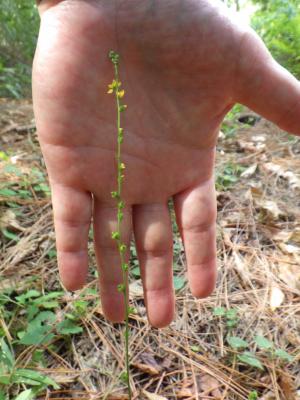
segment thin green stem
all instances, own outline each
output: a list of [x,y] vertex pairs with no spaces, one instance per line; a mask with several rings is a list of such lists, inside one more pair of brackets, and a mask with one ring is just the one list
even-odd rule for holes
[[131,400],[130,375],[129,344],[129,316],[130,312],[129,303],[129,293],[127,281],[128,275],[128,266],[125,259],[126,247],[122,240],[122,226],[124,203],[122,199],[122,185],[124,177],[124,171],[125,167],[121,157],[121,147],[123,140],[123,130],[121,126],[121,112],[125,110],[126,106],[121,104],[120,100],[124,95],[124,90],[120,90],[121,83],[119,80],[119,72],[118,67],[119,61],[119,57],[117,53],[111,51],[109,55],[114,67],[114,71],[115,77],[111,85],[110,83],[108,93],[114,93],[115,95],[117,112],[117,148],[116,152],[117,172],[117,191],[112,193],[112,197],[117,200],[117,231],[112,233],[112,238],[116,240],[119,251],[123,283],[117,289],[123,293],[125,306],[125,364],[126,370],[124,380],[126,383],[128,390],[129,400]]

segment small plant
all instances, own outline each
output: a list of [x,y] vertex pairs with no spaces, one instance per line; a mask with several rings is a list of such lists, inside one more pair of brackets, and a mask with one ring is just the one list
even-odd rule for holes
[[238,360],[244,364],[262,370],[264,370],[264,367],[261,362],[256,356],[253,352],[248,351],[244,351],[243,353],[238,355]]
[[[257,358],[256,349],[249,351],[251,347],[248,341],[238,336],[232,334],[233,329],[236,328],[239,322],[237,309],[231,308],[227,310],[223,307],[215,307],[213,310],[213,316],[222,318],[221,320],[227,328],[228,332],[226,338],[226,340],[230,348],[237,352],[242,352],[238,354],[234,353],[234,357],[238,359],[243,364],[262,370],[264,370],[264,367],[261,361]],[[254,337],[253,344],[257,346],[261,350],[266,353],[267,357],[286,363],[292,362],[294,358],[288,353],[282,349],[275,347],[274,343],[263,336],[258,335]]]
[[[35,370],[24,368],[19,368],[16,361],[14,354],[7,343],[4,338],[0,338],[0,388],[4,386],[8,388],[14,385],[25,385],[33,387],[20,393],[16,399],[20,400],[31,399],[35,398],[37,394],[51,386],[55,389],[59,389],[59,387],[54,380],[46,376]],[[3,392],[1,392],[2,398],[5,399],[7,398]]]
[[122,198],[122,187],[124,176],[125,165],[122,161],[121,154],[121,146],[123,142],[123,129],[121,126],[121,113],[125,111],[127,107],[125,104],[122,104],[121,99],[124,97],[125,93],[124,89],[121,89],[121,83],[119,79],[119,56],[115,51],[110,51],[109,56],[114,68],[114,78],[111,84],[108,85],[108,94],[114,94],[116,103],[117,117],[116,126],[117,124],[117,148],[116,152],[117,172],[117,190],[111,193],[112,198],[116,200],[117,206],[117,230],[112,233],[112,239],[116,241],[118,247],[120,259],[120,263],[122,271],[123,281],[117,288],[119,292],[123,293],[125,306],[125,364],[126,370],[121,374],[121,378],[127,385],[129,399],[131,399],[130,377],[129,350],[129,316],[132,310],[129,306],[129,294],[127,281],[128,271],[128,265],[125,261],[125,255],[127,247],[122,240],[121,230],[121,226],[123,218],[123,211],[125,204]]
[[258,395],[257,391],[254,391],[250,392],[248,396],[248,400],[256,400],[258,399]]
[[81,333],[83,330],[79,323],[80,317],[86,314],[88,303],[83,300],[76,300],[72,303],[73,313],[65,313],[63,320],[57,321],[57,316],[56,312],[59,308],[59,301],[64,292],[54,292],[43,294],[33,288],[13,299],[3,297],[3,300],[14,304],[20,310],[21,314],[25,316],[25,323],[17,327],[16,335],[18,339],[16,343],[27,346],[36,346],[49,344],[58,334],[63,336]]
[[236,104],[227,114],[222,124],[221,129],[225,136],[225,139],[229,139],[235,136],[238,129],[239,129],[240,125],[237,121],[237,117],[240,113],[242,110],[243,106],[239,105],[241,104]]
[[231,308],[227,310],[223,307],[215,307],[213,311],[213,315],[215,316],[222,317],[222,318],[225,323],[227,328],[231,329],[236,327],[239,321],[237,309]]
[[[40,393],[51,387],[55,389],[59,388],[53,380],[37,371],[41,368],[47,368],[47,359],[46,354],[48,349],[55,349],[55,341],[62,342],[66,345],[71,344],[70,337],[83,332],[81,320],[89,313],[89,308],[94,306],[97,295],[96,289],[87,288],[75,299],[71,302],[64,300],[64,292],[58,291],[43,293],[39,290],[30,288],[22,292],[17,293],[18,289],[14,286],[10,287],[0,288],[0,318],[3,322],[0,327],[0,400],[26,400],[38,398]],[[24,352],[32,357],[26,359],[26,365],[20,355]],[[30,280],[26,281],[25,286],[32,282],[33,276]],[[65,310],[61,303],[66,303]],[[14,396],[10,397],[13,392]]]
[[[249,343],[245,340],[237,336],[230,336],[228,335],[226,340],[231,348],[237,351],[243,350],[245,351],[237,356],[238,360],[244,364],[263,370],[264,369],[263,365],[260,360],[256,356],[256,352],[251,352],[245,349],[250,347]],[[273,359],[276,359],[283,362],[293,362],[293,357],[285,351],[279,348],[275,348],[275,344],[263,336],[255,336],[254,340],[254,344],[262,351],[266,352],[267,356]]]
[[216,178],[216,186],[217,190],[222,191],[228,190],[232,188],[238,181],[241,174],[246,168],[238,164],[228,163],[223,167],[223,168],[217,171]]
[[286,362],[288,363],[293,361],[295,359],[291,355],[282,349],[278,348],[275,347],[274,343],[267,339],[263,336],[257,335],[254,339],[255,344],[262,350],[267,352],[267,353],[272,359],[276,358],[281,361]]

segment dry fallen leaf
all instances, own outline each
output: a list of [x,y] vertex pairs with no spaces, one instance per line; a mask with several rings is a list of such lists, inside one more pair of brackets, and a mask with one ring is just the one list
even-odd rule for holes
[[158,375],[163,369],[162,365],[158,364],[158,363],[152,354],[144,352],[139,357],[138,361],[132,364],[137,368],[141,370],[141,371],[150,375]]
[[149,392],[145,390],[143,390],[142,393],[150,400],[167,400],[167,398],[163,396],[158,395],[154,393]]
[[298,244],[300,244],[300,228],[296,229],[292,232],[291,239],[290,237],[291,241],[292,241]]
[[257,167],[257,164],[253,164],[244,171],[242,172],[240,176],[246,178],[248,178],[254,175],[256,171]]
[[194,389],[194,381],[191,379],[185,379],[183,382],[181,389],[176,393],[176,397],[181,399],[182,398],[188,398],[193,396],[195,392]]
[[295,400],[295,395],[296,389],[294,385],[293,381],[289,375],[285,374],[283,375],[281,375],[278,381],[279,385],[281,388],[285,398],[285,400]]
[[270,294],[270,306],[272,310],[274,310],[280,306],[284,302],[285,296],[281,289],[277,286],[272,286]]
[[260,151],[264,150],[266,148],[266,144],[261,142],[256,142],[258,143],[241,140],[238,140],[237,143],[240,148],[245,151],[254,152],[254,153]]
[[189,398],[193,396],[194,394],[193,390],[191,389],[193,388],[184,388],[184,387],[178,391],[176,397],[179,399],[185,398]]
[[251,193],[255,206],[262,210],[270,220],[277,220],[279,216],[285,215],[285,214],[279,207],[275,201],[266,199],[265,200],[264,195],[261,190],[253,187],[251,187]]
[[219,388],[220,385],[217,379],[212,376],[208,374],[204,374],[199,376],[197,380],[198,382],[199,390],[201,390],[203,395],[209,395],[213,396],[214,399],[219,399],[222,397]]
[[248,267],[247,264],[247,260],[246,262],[245,257],[241,257],[236,251],[233,251],[233,254],[234,262],[233,266],[243,281],[244,283],[248,283],[248,285],[251,281],[251,280]]
[[[212,398],[217,400],[222,398],[222,394],[219,388],[220,385],[217,379],[212,376],[208,374],[202,374],[197,376],[196,375],[197,389],[199,395],[208,396],[212,396]],[[188,398],[194,396],[196,392],[194,382],[191,378],[184,383],[182,388],[177,393],[177,398]]]
[[129,289],[130,295],[133,297],[143,297],[143,290],[142,283],[141,279],[137,279],[139,280],[134,280],[131,284],[130,282]]
[[108,400],[128,400],[128,398],[129,398],[127,394],[111,394],[113,395],[107,395],[109,396],[105,398]]
[[68,383],[77,382],[79,374],[74,372],[73,374],[69,373],[67,373],[59,368],[55,368],[57,369],[51,369],[51,373],[49,376],[53,379],[54,379],[57,384],[64,383]]
[[280,262],[278,266],[279,274],[278,274],[280,279],[290,288],[294,290],[300,290],[300,266],[283,262]]
[[291,255],[295,256],[300,254],[300,247],[296,246],[297,245],[283,243],[279,243],[279,245],[278,245],[284,254]]
[[292,189],[300,189],[300,178],[291,171],[286,169],[288,168],[286,165],[285,160],[276,160],[276,163],[274,162],[265,163],[263,166],[264,169],[285,179],[288,181]]
[[261,229],[264,233],[268,239],[278,242],[286,242],[290,240],[292,238],[293,232],[289,231],[286,231],[271,225],[265,225],[261,227]]
[[260,199],[256,199],[255,202],[257,206],[258,206],[268,214],[271,218],[276,220],[279,216],[284,215],[283,211],[281,210],[280,209],[275,201],[269,200]]
[[262,397],[261,398],[260,400],[276,400],[276,398],[277,398],[273,392],[270,391],[268,392]]
[[13,228],[20,231],[24,231],[24,228],[20,226],[17,220],[15,213],[11,210],[5,210],[5,212],[1,213],[1,208],[0,211],[0,229],[11,228]]

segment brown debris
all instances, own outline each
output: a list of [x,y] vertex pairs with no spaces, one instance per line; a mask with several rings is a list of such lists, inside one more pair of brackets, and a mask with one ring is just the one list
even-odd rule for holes
[[[241,127],[242,133],[231,138],[221,135],[217,153],[217,171],[229,164],[244,166],[237,183],[228,190],[218,188],[218,250],[219,276],[217,289],[209,298],[198,300],[193,298],[186,287],[177,298],[177,317],[169,328],[159,330],[150,328],[147,322],[141,282],[132,283],[132,304],[139,312],[130,319],[132,372],[131,382],[135,400],[198,399],[247,400],[250,391],[257,390],[260,399],[298,400],[300,387],[299,347],[300,343],[300,214],[299,210],[300,140],[289,141],[286,134],[262,118],[252,127]],[[122,324],[111,325],[104,317],[96,294],[86,292],[85,288],[75,294],[63,296],[57,312],[57,319],[73,312],[82,300],[88,303],[87,313],[77,322],[84,328],[83,333],[70,336],[68,341],[61,338],[55,340],[54,346],[42,347],[47,363],[47,373],[59,382],[62,387],[60,391],[51,390],[39,397],[53,399],[128,400],[125,388],[119,377],[124,368],[124,328]],[[19,241],[9,240],[0,232],[0,291],[11,289],[18,294],[33,289],[46,293],[63,290],[59,283],[55,256],[49,256],[55,247],[50,198],[34,191],[30,198],[7,198],[0,194],[0,230],[4,228],[19,236]],[[44,171],[34,128],[31,102],[0,100],[0,147],[2,152],[10,153],[15,166],[28,177],[33,168]],[[265,368],[261,371],[236,361],[240,352],[230,348],[226,339],[228,334],[245,339]],[[254,346],[254,338],[257,334],[271,339],[276,348],[285,350],[295,358],[294,362],[284,363]],[[16,188],[22,184],[22,177],[3,172],[8,162],[0,159],[0,186],[9,183]],[[237,310],[237,324],[229,330],[225,317],[214,316],[215,307]],[[22,367],[30,364],[36,346],[28,346],[15,356]],[[88,279],[88,288],[95,290],[98,286],[94,275],[95,259],[91,240],[89,245],[91,270]],[[15,319],[6,322],[0,315],[0,325],[8,340],[13,343],[12,327],[20,322]],[[176,254],[174,266],[181,274],[185,267],[182,251]],[[182,244],[178,237],[173,238],[181,250]],[[13,209],[9,204],[16,203],[18,207]]]

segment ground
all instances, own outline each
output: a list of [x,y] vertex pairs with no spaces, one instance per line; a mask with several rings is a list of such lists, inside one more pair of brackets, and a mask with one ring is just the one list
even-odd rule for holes
[[[300,181],[300,140],[285,133],[248,110],[238,107],[226,119],[219,138],[216,172],[218,199],[218,247],[219,275],[217,289],[208,299],[194,300],[186,286],[184,251],[174,222],[174,282],[177,294],[177,317],[170,327],[158,330],[150,327],[147,322],[136,255],[132,244],[131,279],[131,302],[137,313],[130,318],[131,382],[135,399],[163,400],[168,399],[264,399],[300,400],[300,213],[299,203]],[[126,399],[126,389],[119,378],[124,366],[123,324],[113,325],[104,319],[98,297],[94,255],[90,233],[90,271],[88,284],[81,292],[65,293],[58,280],[49,188],[36,136],[31,102],[0,100],[0,308],[0,400],[9,399]]]

